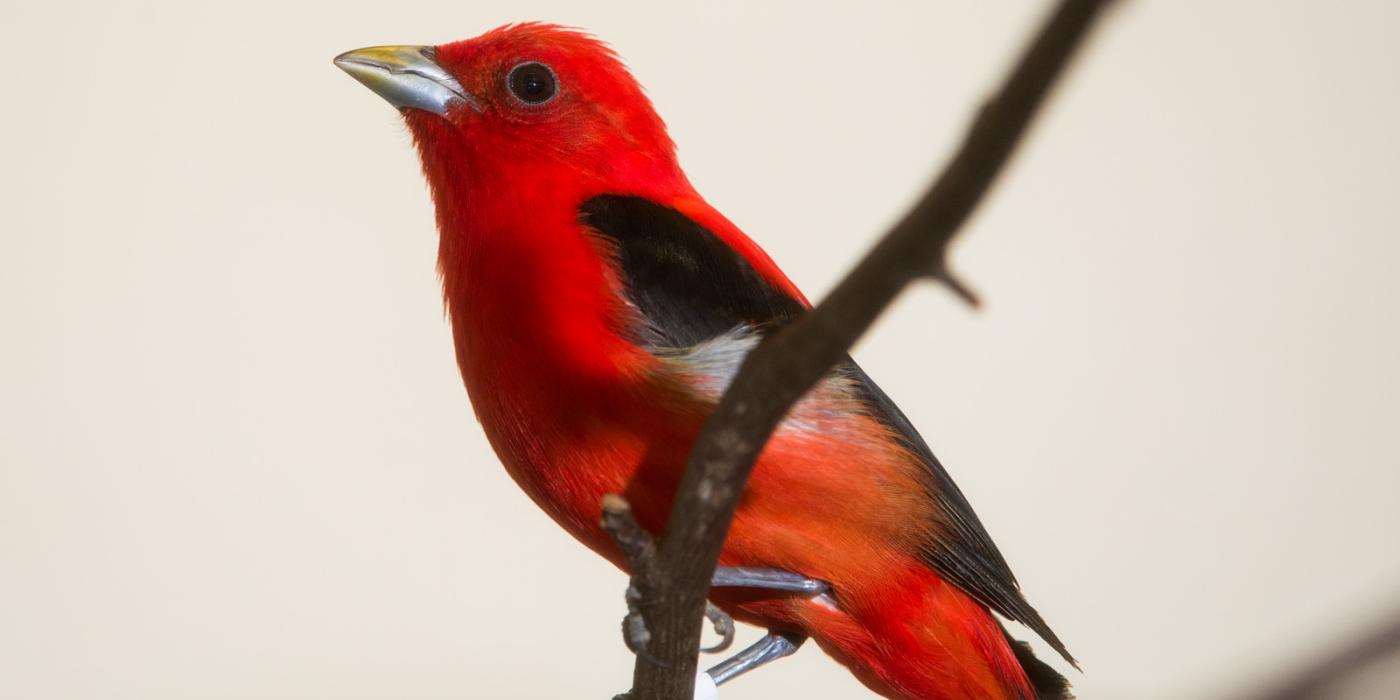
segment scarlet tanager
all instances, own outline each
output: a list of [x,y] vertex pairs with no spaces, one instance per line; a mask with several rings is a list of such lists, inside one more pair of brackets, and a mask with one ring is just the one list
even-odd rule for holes
[[[478,419],[509,474],[538,505],[578,540],[625,570],[624,559],[599,524],[604,494],[623,493],[645,529],[661,531],[693,441],[742,359],[767,331],[804,312],[810,303],[761,248],[698,195],[677,162],[674,144],[643,91],[611,49],[583,32],[531,22],[501,27],[476,38],[435,47],[399,46],[354,50],[335,63],[400,109],[416,143],[435,205],[440,239],[439,266],[460,369]],[[956,485],[899,409],[854,362],[846,361],[793,410],[761,454],[725,544],[711,599],[737,619],[767,628],[771,633],[753,649],[766,659],[781,657],[809,637],[875,692],[892,699],[1069,698],[1067,681],[1006,632],[993,613],[1026,625],[1073,665],[1069,652],[1023,595],[1010,569]],[[759,663],[742,657],[710,670],[719,683]]]

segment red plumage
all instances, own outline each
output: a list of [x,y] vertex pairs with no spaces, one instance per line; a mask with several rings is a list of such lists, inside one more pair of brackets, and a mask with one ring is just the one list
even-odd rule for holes
[[[621,241],[594,228],[581,208],[598,196],[622,197],[677,214],[736,254],[739,273],[756,272],[760,289],[779,304],[808,305],[804,297],[762,250],[696,193],[677,163],[672,142],[643,92],[610,50],[588,36],[543,24],[502,27],[476,39],[436,47],[435,59],[476,101],[441,114],[405,109],[434,199],[441,236],[440,265],[460,368],[477,415],[505,467],[530,497],[576,538],[622,567],[621,557],[598,525],[602,495],[624,492],[644,527],[659,532],[694,439],[738,357],[763,327],[750,325],[697,342],[660,349],[655,339],[686,331],[687,325],[666,326],[654,308],[690,320],[700,309],[660,278],[655,295],[641,298],[658,259],[626,257],[655,243],[643,237]],[[765,448],[734,522],[721,564],[784,569],[832,583],[838,607],[812,599],[717,589],[712,598],[742,621],[806,633],[876,692],[895,698],[1030,698],[1036,694],[1018,655],[985,603],[939,573],[927,554],[965,525],[946,510],[941,473],[859,389],[861,376],[835,376],[806,399]],[[545,105],[528,105],[512,95],[506,72],[526,60],[551,67],[559,93]]]

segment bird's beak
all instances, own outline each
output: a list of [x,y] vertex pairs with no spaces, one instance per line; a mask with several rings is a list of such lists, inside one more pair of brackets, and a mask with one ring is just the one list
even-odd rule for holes
[[476,110],[481,111],[480,103],[462,88],[459,82],[435,61],[435,48],[428,46],[379,46],[350,51],[336,57],[333,63],[396,107],[421,109],[443,116],[454,103],[464,103]]

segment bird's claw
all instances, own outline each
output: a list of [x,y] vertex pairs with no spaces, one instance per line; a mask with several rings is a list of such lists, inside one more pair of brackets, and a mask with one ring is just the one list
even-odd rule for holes
[[650,633],[641,614],[636,612],[631,612],[623,619],[623,633],[625,644],[634,654],[645,655],[650,639]]
[[706,605],[706,617],[711,621],[714,631],[722,637],[721,641],[710,647],[701,648],[703,653],[719,653],[725,651],[733,644],[736,634],[735,622],[731,616],[707,600]]
[[[657,662],[647,654],[651,635],[640,609],[642,594],[635,586],[629,584],[625,594],[628,612],[622,622],[624,642],[630,651],[651,661]],[[732,617],[707,600],[705,615],[709,619],[716,634],[721,635],[721,640],[713,646],[701,649],[705,653],[717,653],[725,651],[733,644],[736,634],[736,626]]]
[[640,608],[642,594],[634,585],[629,584],[625,594],[625,599],[628,612],[622,623],[624,641],[628,649],[639,656],[655,661],[648,653],[648,647],[651,636]]

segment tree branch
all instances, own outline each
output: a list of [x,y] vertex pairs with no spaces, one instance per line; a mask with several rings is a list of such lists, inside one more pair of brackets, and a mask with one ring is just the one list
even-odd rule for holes
[[641,610],[650,634],[648,654],[637,656],[631,697],[637,700],[691,700],[703,614],[710,582],[741,494],[762,447],[794,404],[848,355],[848,350],[904,288],[921,277],[942,281],[965,300],[976,302],[970,291],[949,272],[945,256],[948,243],[992,185],[1051,88],[1110,0],[1061,0],[997,93],[983,106],[956,155],[915,207],[887,234],[822,303],[787,326],[772,332],[747,358],[698,437],[669,516],[667,528],[653,554],[643,554],[644,565],[633,569],[633,587],[644,595]]
[[1336,696],[1336,687],[1386,660],[1400,658],[1400,614],[1386,619],[1360,637],[1338,648],[1331,653],[1294,671],[1291,676],[1264,691],[1248,696],[1252,700],[1320,700]]

